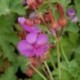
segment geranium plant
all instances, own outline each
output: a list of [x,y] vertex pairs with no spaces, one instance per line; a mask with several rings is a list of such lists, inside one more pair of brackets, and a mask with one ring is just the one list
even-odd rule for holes
[[79,12],[80,5],[80,1],[78,0],[12,0],[0,0],[0,80],[80,80],[80,35],[80,10]]

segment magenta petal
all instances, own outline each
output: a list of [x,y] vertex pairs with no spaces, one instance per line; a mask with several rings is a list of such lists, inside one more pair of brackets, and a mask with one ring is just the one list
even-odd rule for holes
[[36,32],[37,33],[41,32],[41,29],[37,26],[35,25],[34,27],[33,25],[32,32]]
[[42,31],[40,29],[37,25],[29,26],[26,24],[25,23],[27,19],[23,17],[20,17],[19,16],[18,21],[21,25],[23,29],[29,32],[36,32],[37,33]]
[[27,19],[23,17],[19,17],[18,20],[18,22],[22,25],[24,25],[24,23],[26,20]]
[[23,56],[30,57],[34,56],[35,54],[34,55],[33,50],[25,50],[21,52]]
[[30,32],[34,32],[37,33],[42,31],[36,26],[31,26],[33,27],[28,26],[24,26],[26,31]]
[[48,39],[47,35],[45,34],[40,34],[38,37],[37,43],[38,45],[42,45],[46,43],[47,43]]
[[34,25],[33,26],[29,26],[26,24],[25,23],[25,22],[27,19],[23,17],[19,17],[18,20],[18,21],[21,25],[23,29],[29,32],[41,32],[41,31],[38,26]]
[[27,19],[23,17],[19,17],[18,20],[18,21],[21,25],[21,27],[25,30],[27,30],[27,27],[30,27],[26,25],[25,22]]
[[21,51],[23,50],[30,49],[33,47],[31,45],[26,42],[26,40],[23,40],[19,42],[18,45],[18,50],[22,50]]
[[37,39],[37,35],[39,34],[36,33],[29,33],[26,37],[26,41],[31,44],[35,43]]
[[28,43],[25,41],[27,40],[23,40],[19,42],[18,45],[18,49],[21,54],[27,57],[30,57],[34,55],[33,51],[33,47]]
[[34,48],[34,52],[37,57],[40,57],[44,55],[45,53],[46,51],[47,53],[48,47],[47,45],[43,45],[37,48]]

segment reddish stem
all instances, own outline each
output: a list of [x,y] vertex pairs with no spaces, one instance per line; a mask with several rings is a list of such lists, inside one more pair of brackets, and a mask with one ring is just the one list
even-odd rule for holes
[[62,5],[56,2],[55,5],[60,14],[60,17],[64,17],[64,11]]
[[50,16],[51,22],[52,23],[56,22],[55,21],[55,20],[52,14],[52,11],[49,9],[48,11]]
[[50,8],[50,0],[46,0],[48,1],[48,7],[49,7],[48,11],[50,16],[51,22],[52,23],[56,22],[55,21],[54,16],[53,18],[52,10]]

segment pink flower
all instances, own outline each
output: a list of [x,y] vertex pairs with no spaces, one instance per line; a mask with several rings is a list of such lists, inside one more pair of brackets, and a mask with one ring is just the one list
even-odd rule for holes
[[74,8],[69,8],[67,12],[67,14],[72,23],[77,23],[79,19],[78,18],[76,15],[76,12]]
[[18,21],[21,25],[21,27],[25,30],[29,32],[41,32],[40,28],[36,25],[34,25],[30,26],[24,23],[28,20],[27,19],[23,17],[19,17],[18,20]]
[[78,18],[77,16],[76,16],[72,18],[71,22],[73,23],[77,23],[79,19]]
[[70,8],[67,10],[67,14],[69,18],[73,18],[74,17],[76,13],[75,9],[71,8]]
[[18,44],[18,49],[20,53],[24,56],[29,57],[34,57],[32,56],[40,57],[44,55],[44,54],[48,49],[48,38],[46,34],[42,33],[38,34],[39,33],[31,32],[33,33],[29,33],[26,37],[26,40],[21,40]]

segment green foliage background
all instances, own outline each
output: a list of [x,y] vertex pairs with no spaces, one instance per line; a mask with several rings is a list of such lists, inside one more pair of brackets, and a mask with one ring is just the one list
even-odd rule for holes
[[[16,47],[19,40],[18,36],[17,35],[19,31],[20,31],[19,26],[16,22],[16,21],[19,15],[20,16],[24,16],[26,15],[26,11],[25,7],[22,6],[22,1],[20,0],[0,0],[0,70],[1,72],[2,70],[3,74],[0,72],[0,80],[19,80],[16,75],[15,75],[18,70],[19,66],[20,68],[24,74],[26,70],[26,65],[25,65],[27,61],[27,58],[24,57],[18,54],[17,49]],[[63,60],[61,64],[62,78],[62,80],[80,80],[80,0],[74,0],[75,5],[74,6],[77,12],[77,15],[79,19],[79,23],[77,24],[74,23],[74,24],[69,21],[68,22],[68,23],[64,31],[62,40],[61,42],[63,46],[67,57],[70,61],[69,61],[69,69],[65,66],[67,65],[65,61]],[[68,7],[70,2],[72,1],[68,0],[51,0],[51,3],[56,2],[58,2],[62,4],[64,8],[65,12],[66,11]],[[27,78],[24,80],[43,80],[37,75],[35,73],[31,79],[27,79]],[[40,11],[43,12],[46,10],[47,6],[46,5],[45,7],[46,3],[40,7]],[[56,61],[56,57],[55,50],[50,51],[52,52],[53,61]],[[57,76],[58,72],[57,74],[57,69],[52,72],[53,76],[56,76],[55,79],[56,80],[57,80]],[[53,42],[54,41],[52,36],[50,36],[50,42]],[[74,57],[70,60],[71,56],[72,54],[73,56]],[[53,11],[56,15],[56,11],[55,13],[53,8]],[[45,0],[44,0],[45,2],[47,1]],[[74,76],[75,78],[72,77]],[[66,34],[67,32],[67,36]],[[6,62],[7,60],[7,64]],[[21,78],[20,80],[22,80]],[[7,65],[4,65],[5,64]]]

